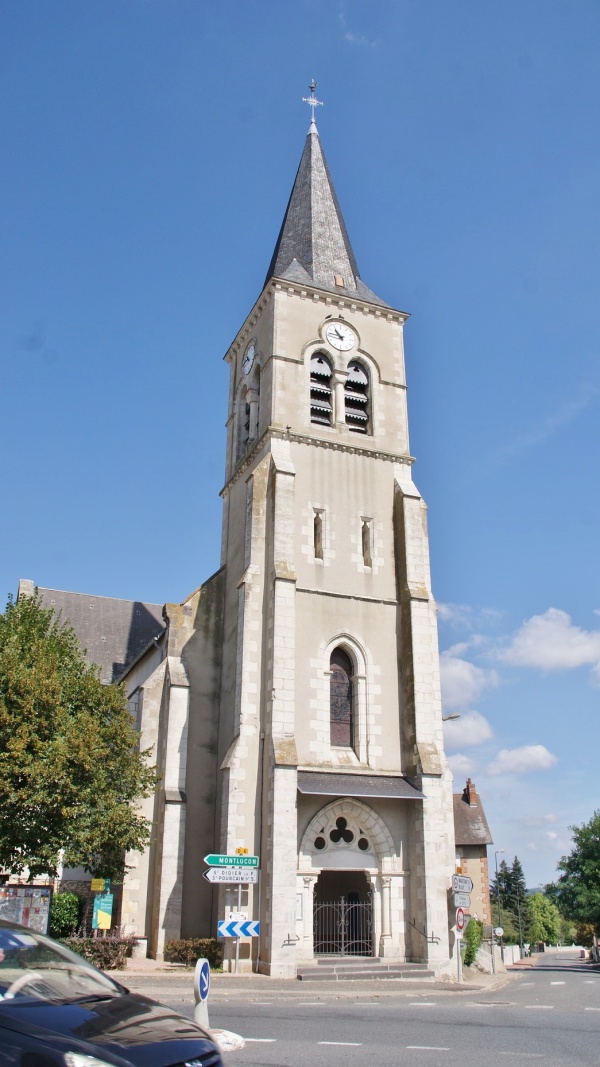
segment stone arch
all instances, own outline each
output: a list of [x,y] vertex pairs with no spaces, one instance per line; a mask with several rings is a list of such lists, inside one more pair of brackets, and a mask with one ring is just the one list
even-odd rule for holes
[[[325,867],[348,866],[360,869],[391,868],[396,852],[393,838],[384,820],[366,803],[356,798],[343,797],[326,804],[310,821],[303,835],[299,852],[299,870],[319,870]],[[340,818],[346,819],[354,835],[353,842],[329,843],[329,834]],[[359,829],[369,843],[369,849],[363,851],[358,847]],[[314,845],[318,837],[326,837],[326,847],[320,850]]]

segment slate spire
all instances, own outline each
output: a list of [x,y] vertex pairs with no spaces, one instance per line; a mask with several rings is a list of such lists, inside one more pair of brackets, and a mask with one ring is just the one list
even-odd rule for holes
[[316,125],[312,119],[292,191],[267,275],[266,283],[273,277],[307,284],[332,292],[388,306],[361,282],[353,251],[321,145]]

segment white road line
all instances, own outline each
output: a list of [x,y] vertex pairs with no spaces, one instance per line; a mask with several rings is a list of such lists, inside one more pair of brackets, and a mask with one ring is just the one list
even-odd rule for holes
[[536,983],[532,982],[525,982],[527,983],[522,983],[520,984],[520,988],[536,987],[535,986]]
[[585,1010],[587,1011],[600,1012],[600,1008],[596,1007],[585,1007],[584,1011]]
[[497,1053],[501,1055],[514,1056],[518,1056],[522,1058],[543,1058],[545,1054],[535,1053],[522,1052],[506,1051],[500,1051]]
[[565,985],[565,981],[551,981],[550,985],[553,986]]
[[424,1006],[428,1007],[432,1006],[436,1006],[435,1002],[426,1002],[420,1001],[418,1002],[410,1002],[408,1006]]
[[326,1006],[328,1002],[299,1002],[298,1006],[307,1006],[311,1007],[320,1006]]
[[554,1005],[529,1004],[523,1006],[527,1009],[542,1010],[554,1010]]
[[583,984],[596,984],[596,980],[584,980]]
[[243,1039],[248,1043],[275,1043],[277,1039],[247,1038]]
[[355,1042],[333,1041],[321,1041],[317,1043],[320,1045],[345,1046],[362,1046],[363,1042]]
[[406,1049],[417,1050],[445,1051],[450,1051],[450,1047],[428,1046],[406,1046]]

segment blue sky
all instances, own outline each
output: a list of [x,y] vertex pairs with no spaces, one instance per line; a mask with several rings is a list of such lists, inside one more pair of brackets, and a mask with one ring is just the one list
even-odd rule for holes
[[290,2],[175,0],[5,0],[0,6],[0,98],[2,102],[0,357],[2,368],[0,590],[14,592],[21,576],[46,586],[160,602],[180,600],[218,566],[227,387],[223,354],[261,289],[304,141],[309,115],[301,99],[312,76],[319,82],[319,128],[362,276],[374,291],[411,315],[406,332],[410,427],[416,480],[429,506],[434,593],[439,601],[445,711],[460,711],[446,737],[458,788],[470,772],[482,794],[497,849],[521,857],[529,885],[552,879],[556,861],[569,846],[568,826],[588,819],[596,807],[600,678],[599,321],[600,156],[598,117],[600,10],[595,2],[383,0],[298,0]]

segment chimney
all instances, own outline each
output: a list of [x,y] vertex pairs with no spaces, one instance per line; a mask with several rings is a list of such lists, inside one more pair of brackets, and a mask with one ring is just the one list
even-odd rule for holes
[[478,806],[479,800],[475,784],[468,777],[463,793],[462,800],[471,806]]
[[24,579],[20,579],[18,589],[17,600],[23,597],[33,597],[35,593],[35,585],[32,580]]

